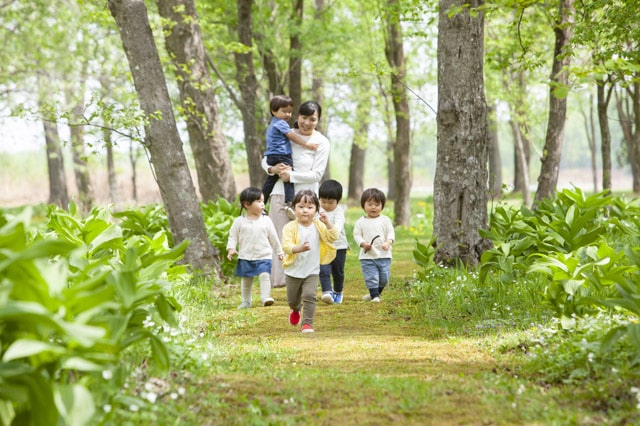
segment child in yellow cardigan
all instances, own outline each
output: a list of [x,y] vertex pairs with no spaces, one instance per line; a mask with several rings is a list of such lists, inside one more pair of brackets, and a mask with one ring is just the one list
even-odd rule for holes
[[292,325],[297,325],[300,321],[300,311],[303,310],[302,333],[308,333],[313,332],[313,322],[316,306],[316,294],[319,278],[320,264],[329,264],[335,257],[337,251],[331,243],[339,237],[339,230],[328,219],[325,212],[318,213],[320,205],[318,197],[313,190],[302,190],[297,193],[291,203],[296,215],[296,220],[290,222],[283,228],[282,237],[282,248],[285,254],[283,262],[288,303],[291,309],[289,320]]

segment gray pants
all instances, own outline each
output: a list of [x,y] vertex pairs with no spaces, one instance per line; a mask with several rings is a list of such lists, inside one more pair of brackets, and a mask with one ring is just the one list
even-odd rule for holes
[[287,291],[287,302],[291,309],[298,312],[302,310],[302,325],[307,324],[312,326],[316,308],[316,296],[319,276],[317,274],[310,275],[305,278],[297,278],[285,275]]
[[[287,216],[286,209],[286,205],[284,202],[284,195],[278,194],[270,196],[269,207],[269,216],[273,223],[280,241],[282,241],[282,231],[284,226],[290,221]],[[278,258],[276,253],[274,253],[270,278],[272,287],[274,288],[281,287],[285,287],[285,276],[281,261]]]

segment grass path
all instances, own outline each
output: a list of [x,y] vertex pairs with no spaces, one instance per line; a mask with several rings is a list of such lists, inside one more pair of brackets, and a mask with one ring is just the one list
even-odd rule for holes
[[252,318],[221,336],[221,345],[235,345],[235,372],[222,371],[215,380],[229,390],[223,404],[228,407],[224,423],[237,424],[384,425],[393,424],[473,425],[524,424],[519,410],[513,410],[507,396],[493,390],[486,390],[485,381],[497,367],[489,352],[473,341],[454,337],[434,339],[431,331],[409,317],[402,316],[400,307],[405,303],[404,283],[413,271],[410,250],[398,250],[392,266],[392,281],[383,294],[382,303],[377,304],[360,300],[366,292],[362,279],[357,258],[353,252],[348,256],[344,300],[342,305],[326,305],[319,302],[314,322],[315,334],[303,334],[289,323],[285,289],[274,289],[275,306],[267,308],[260,307],[232,313],[235,318]]

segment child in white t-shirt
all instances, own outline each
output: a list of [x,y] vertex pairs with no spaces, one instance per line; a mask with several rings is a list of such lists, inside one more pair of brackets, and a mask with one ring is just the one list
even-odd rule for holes
[[341,303],[343,299],[344,277],[344,271],[346,260],[346,254],[349,247],[345,232],[345,215],[344,210],[340,204],[343,191],[342,185],[337,180],[329,179],[321,184],[319,188],[319,195],[321,210],[325,212],[329,220],[339,231],[339,237],[333,244],[337,251],[335,259],[330,264],[321,264],[319,277],[322,290],[321,301],[328,304]]
[[283,262],[288,303],[291,309],[289,321],[293,326],[300,323],[300,311],[303,311],[302,327],[301,332],[306,333],[314,332],[313,323],[316,306],[316,296],[320,264],[330,263],[335,256],[336,251],[331,243],[338,237],[338,231],[328,219],[325,212],[320,212],[318,219],[319,199],[315,192],[311,190],[301,190],[295,196],[292,203],[296,216],[296,220],[290,222],[283,228],[282,237],[282,245],[285,255]]

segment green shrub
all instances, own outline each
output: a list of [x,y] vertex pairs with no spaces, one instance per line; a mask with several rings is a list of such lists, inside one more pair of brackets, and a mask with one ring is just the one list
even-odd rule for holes
[[[176,324],[174,313],[181,307],[168,293],[170,283],[185,274],[184,268],[175,266],[185,251],[186,243],[170,249],[167,232],[160,232],[152,237],[142,236],[123,238],[123,229],[112,223],[108,210],[94,209],[84,220],[75,216],[75,206],[68,212],[50,206],[47,213],[47,229],[35,229],[30,226],[30,210],[26,209],[16,217],[4,219],[0,230],[0,356],[0,419],[3,424],[26,424],[37,425],[65,423],[75,425],[89,424],[95,411],[95,402],[90,390],[92,384],[110,377],[124,377],[119,359],[127,348],[146,342],[151,347],[150,363],[158,372],[166,371],[170,365],[168,351],[160,336],[148,329],[146,322],[151,320]],[[114,380],[112,385],[116,389],[121,383]]]

